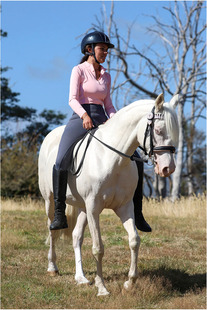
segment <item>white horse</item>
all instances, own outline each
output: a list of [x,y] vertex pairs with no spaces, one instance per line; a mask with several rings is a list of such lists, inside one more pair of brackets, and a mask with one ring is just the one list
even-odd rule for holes
[[[76,213],[72,212],[78,209],[77,222],[72,234],[75,255],[76,269],[75,279],[78,284],[88,283],[82,268],[81,249],[85,227],[88,223],[92,240],[92,252],[97,264],[97,274],[95,280],[95,284],[98,289],[98,295],[107,295],[108,291],[105,286],[102,273],[102,260],[104,252],[104,246],[101,238],[99,222],[99,216],[104,208],[112,209],[121,220],[128,234],[129,244],[131,252],[131,262],[128,279],[124,284],[124,289],[129,290],[138,277],[137,262],[140,239],[134,223],[134,212],[133,197],[138,181],[137,167],[134,161],[111,150],[93,137],[85,156],[83,165],[79,174],[75,176],[69,173],[66,200],[67,204],[73,206],[71,217]],[[144,146],[149,151],[153,146],[155,172],[162,176],[169,176],[175,169],[174,157],[171,151],[178,143],[178,127],[177,116],[174,109],[178,99],[178,95],[174,96],[169,103],[165,103],[162,93],[156,100],[139,100],[123,108],[104,124],[99,127],[94,136],[105,143],[127,155],[132,155],[139,145]],[[55,129],[47,135],[41,147],[39,157],[39,187],[45,202],[46,210],[48,217],[48,229],[54,216],[54,211],[52,177],[52,170],[57,155],[58,147],[64,128],[64,125]],[[50,231],[50,247],[48,255],[48,272],[53,274],[59,272],[56,264],[55,241],[60,231]],[[87,141],[86,137],[80,148],[75,163],[76,168],[83,156]],[[148,122],[152,136],[144,133]],[[149,114],[153,107],[155,112]]]

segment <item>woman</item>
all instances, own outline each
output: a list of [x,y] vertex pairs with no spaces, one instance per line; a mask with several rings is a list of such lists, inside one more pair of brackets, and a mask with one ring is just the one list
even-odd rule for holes
[[[104,63],[108,52],[108,48],[113,48],[114,46],[106,35],[100,31],[95,31],[86,35],[83,39],[81,45],[81,50],[84,55],[79,65],[73,68],[70,81],[70,87],[69,104],[74,112],[71,118],[65,128],[60,143],[56,162],[53,168],[53,189],[55,205],[55,217],[49,229],[53,230],[68,228],[65,212],[65,205],[69,160],[69,155],[71,147],[78,140],[85,135],[87,131],[104,123],[107,119],[112,117],[116,112],[110,97],[111,77],[100,64]],[[144,219],[142,213],[142,191],[143,169],[143,164],[138,163],[139,177],[138,189],[136,190],[134,199],[139,202],[138,207],[135,212],[137,228],[143,231],[151,231],[151,229]]]

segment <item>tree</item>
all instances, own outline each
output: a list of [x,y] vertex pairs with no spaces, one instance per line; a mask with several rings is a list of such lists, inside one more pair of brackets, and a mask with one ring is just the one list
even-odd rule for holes
[[35,110],[31,108],[23,108],[18,105],[17,102],[19,102],[19,99],[17,98],[20,94],[21,93],[13,92],[11,89],[9,85],[9,80],[6,78],[2,77],[2,74],[10,69],[9,67],[4,67],[6,68],[1,68],[1,121],[11,120],[13,119],[17,120],[19,118],[26,120],[30,120],[33,113],[35,113]]
[[[181,16],[181,7],[175,0],[173,8],[164,8],[169,14],[171,20],[171,24],[164,24],[155,17],[153,17],[156,23],[153,28],[152,26],[149,30],[157,35],[163,42],[168,60],[168,68],[161,71],[161,78],[157,75],[156,77],[160,84],[162,89],[170,94],[177,93],[181,96],[178,108],[178,115],[180,132],[177,159],[177,168],[173,176],[173,184],[172,195],[173,199],[177,198],[179,194],[179,189],[183,165],[184,143],[184,125],[190,121],[190,135],[191,139],[188,139],[187,150],[188,173],[192,178],[193,160],[193,148],[195,133],[195,125],[198,119],[200,118],[205,107],[205,99],[206,93],[205,88],[206,72],[205,68],[206,62],[206,52],[205,35],[206,25],[202,25],[201,17],[201,12],[203,5],[203,1],[194,2],[189,6],[184,0],[183,5],[183,9],[185,16]],[[188,194],[194,193],[193,180],[188,177]],[[188,121],[186,117],[184,111],[185,106],[191,104],[191,115]],[[174,84],[170,85],[171,80],[174,79]]]
[[[181,194],[186,196],[196,192],[199,193],[204,192],[206,188],[206,181],[205,183],[206,177],[206,145],[202,142],[205,141],[205,134],[201,131],[195,128],[193,139],[193,165],[191,171],[189,168],[189,164],[188,160],[189,156],[189,152],[185,152],[184,156],[183,179],[186,182],[182,182],[181,190]],[[189,151],[188,145],[192,142],[192,138],[190,134],[190,124],[187,124],[184,129],[184,134],[185,140],[184,148]],[[193,187],[193,192],[189,192],[189,180]]]
[[28,137],[25,137],[25,140],[21,139],[18,140],[10,146],[8,145],[6,140],[2,140],[2,145],[3,151],[1,163],[1,194],[3,197],[26,196],[38,196],[39,194],[38,184],[37,177],[37,159],[38,149],[37,144],[33,144],[32,146],[28,147],[26,142]]
[[[66,116],[59,112],[55,112],[51,110],[44,110],[38,114],[36,109],[25,107],[21,107],[19,103],[19,98],[20,93],[15,92],[14,93],[9,85],[9,80],[2,75],[10,69],[8,66],[4,68],[1,68],[1,120],[2,124],[1,163],[1,192],[2,196],[9,196],[24,195],[37,196],[39,195],[37,171],[37,163],[39,147],[45,137],[54,126],[61,125]],[[19,120],[24,125],[23,129],[14,131],[11,130],[12,126],[10,125],[18,124]],[[6,37],[8,33],[1,31],[1,36]]]
[[[116,47],[115,52],[110,55],[110,67],[108,63],[108,68],[115,76],[115,84],[113,84],[112,92],[114,101],[118,100],[121,91],[125,91],[127,98],[131,92],[130,99],[147,96],[155,99],[160,92],[164,93],[165,97],[171,97],[175,94],[179,94],[180,98],[178,106],[179,133],[179,143],[177,151],[177,168],[173,175],[172,194],[172,198],[175,199],[179,196],[181,181],[183,174],[188,176],[187,186],[189,195],[196,191],[194,179],[195,177],[194,173],[195,159],[198,160],[198,154],[196,155],[194,146],[196,134],[196,127],[198,120],[204,116],[206,89],[205,90],[206,74],[206,44],[205,40],[206,24],[202,21],[201,14],[204,9],[204,1],[194,1],[189,3],[185,1],[180,2],[174,1],[174,4],[169,3],[169,7],[162,7],[168,15],[167,24],[161,17],[151,16],[155,24],[148,27],[148,33],[153,34],[156,39],[154,44],[144,46],[141,50],[131,42],[131,35],[133,27],[133,23],[128,29],[128,35],[126,38],[120,35],[117,24],[114,19],[114,3],[112,3],[109,18],[107,20],[105,8],[102,12],[102,18],[105,22],[109,37],[113,38]],[[104,24],[101,19],[97,19],[98,24],[92,27],[104,31]],[[188,125],[190,138],[185,145],[184,128]],[[187,159],[187,175],[184,171],[184,163],[183,159],[185,154]],[[190,108],[191,115],[187,116]],[[201,156],[200,161],[204,160]]]

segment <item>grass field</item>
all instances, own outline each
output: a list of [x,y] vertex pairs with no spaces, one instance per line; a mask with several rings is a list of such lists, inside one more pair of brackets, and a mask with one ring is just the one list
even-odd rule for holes
[[61,276],[51,277],[47,276],[47,261],[48,247],[45,243],[47,235],[47,220],[44,209],[43,201],[35,202],[28,200],[15,201],[11,200],[2,200],[1,217],[1,293],[2,297],[1,304],[1,309],[138,309],[206,309],[206,200],[204,195],[198,198],[184,199],[174,203],[168,202],[144,201],[144,215],[154,230],[151,234],[140,232],[141,242],[138,265],[139,277],[132,292],[127,293],[122,290],[124,282],[127,278],[129,267],[130,254],[128,245],[127,236],[118,218],[110,211],[104,212],[101,216],[101,228],[105,249],[105,253],[103,261],[103,270],[106,286],[111,294],[106,297],[96,297],[97,291],[94,282],[96,268],[91,251],[91,240],[88,229],[86,230],[83,248],[83,264],[86,276],[91,281],[91,285],[81,286],[76,285],[74,281],[74,257],[72,245],[61,240],[57,247],[57,261]]

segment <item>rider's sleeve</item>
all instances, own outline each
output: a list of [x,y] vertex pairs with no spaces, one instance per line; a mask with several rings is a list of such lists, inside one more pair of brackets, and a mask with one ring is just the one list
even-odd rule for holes
[[86,111],[85,110],[82,106],[79,101],[79,92],[81,80],[81,71],[79,67],[77,66],[72,69],[72,71],[70,81],[70,85],[69,100],[69,104],[73,111],[79,115],[80,117],[81,118]]

